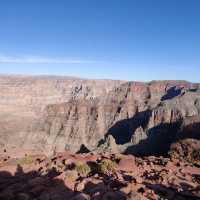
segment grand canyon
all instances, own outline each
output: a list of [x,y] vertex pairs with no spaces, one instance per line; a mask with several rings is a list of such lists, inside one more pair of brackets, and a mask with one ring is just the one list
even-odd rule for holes
[[105,200],[114,199],[200,199],[200,84],[183,81],[166,81],[134,82],[118,80],[94,80],[60,76],[40,76],[0,75],[0,146],[1,150],[0,157],[0,199],[17,199],[21,200],[36,199],[44,200],[57,199],[74,199],[78,200],[101,199]]

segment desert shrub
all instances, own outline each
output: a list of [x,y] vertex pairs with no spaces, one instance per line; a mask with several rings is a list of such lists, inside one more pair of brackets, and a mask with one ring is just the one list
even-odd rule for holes
[[17,159],[17,164],[22,165],[29,165],[33,163],[33,158],[32,157],[27,155],[27,156],[24,157],[19,159],[18,161]]
[[65,165],[61,162],[60,163],[59,162],[57,166],[59,170],[64,170],[65,169]]
[[46,165],[46,167],[47,171],[48,171],[52,170],[53,166],[52,163],[48,162]]
[[75,169],[78,173],[80,176],[87,176],[90,172],[91,170],[89,166],[87,165],[89,164],[83,163],[78,163],[77,165],[76,163]]
[[116,153],[115,158],[116,163],[118,163],[122,160],[123,156],[124,155],[118,154],[117,155]]
[[65,173],[64,179],[69,179],[67,180],[75,181],[76,180],[78,176],[78,172],[75,170],[67,170]]
[[114,161],[106,159],[105,159],[101,160],[101,161],[98,166],[99,172],[105,174],[111,174],[115,172],[116,170],[117,165],[116,164]]
[[53,166],[53,164],[50,158],[48,158],[47,157],[45,166],[47,171],[48,171],[52,170]]

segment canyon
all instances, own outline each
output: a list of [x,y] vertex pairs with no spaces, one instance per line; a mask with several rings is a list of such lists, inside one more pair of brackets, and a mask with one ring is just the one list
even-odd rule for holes
[[113,151],[124,153],[131,153],[137,155],[163,155],[168,153],[171,144],[179,138],[181,134],[181,129],[184,120],[192,121],[193,118],[199,119],[200,109],[200,84],[196,84],[185,81],[166,81],[138,82],[132,82],[116,80],[90,80],[71,77],[53,76],[31,76],[9,75],[2,75],[0,78],[0,143],[1,147],[20,147],[34,149],[50,154],[63,151],[68,150],[74,153]]
[[135,82],[115,80],[90,80],[71,77],[47,76],[0,75],[0,82],[0,200],[50,200],[54,199],[61,200],[65,199],[76,200],[161,200],[165,199],[192,200],[200,199],[200,84],[192,83],[185,81],[165,81]]

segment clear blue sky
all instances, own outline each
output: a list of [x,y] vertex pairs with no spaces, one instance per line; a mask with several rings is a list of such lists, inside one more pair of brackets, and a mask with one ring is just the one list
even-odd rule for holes
[[104,78],[134,80],[142,80],[146,81],[156,79],[184,79],[195,82],[200,82],[200,0],[0,0],[0,73],[70,75],[89,78]]

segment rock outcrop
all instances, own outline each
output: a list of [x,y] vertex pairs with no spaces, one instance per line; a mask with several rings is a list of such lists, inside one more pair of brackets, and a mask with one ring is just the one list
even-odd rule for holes
[[131,143],[132,141],[133,145],[137,145],[138,144],[143,140],[147,139],[147,134],[146,133],[141,126],[140,127],[136,129],[131,139]]

